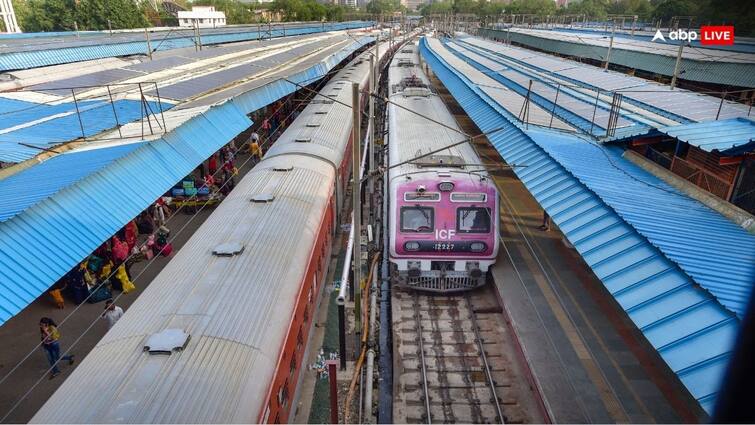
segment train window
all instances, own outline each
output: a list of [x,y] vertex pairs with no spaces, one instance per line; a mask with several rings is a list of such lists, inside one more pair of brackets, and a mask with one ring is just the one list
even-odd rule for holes
[[461,233],[490,233],[490,224],[491,210],[487,208],[472,207],[466,208],[457,208],[457,230]]
[[289,378],[293,381],[295,373],[297,368],[296,355],[295,355],[293,356],[292,356],[290,364],[290,376]]
[[402,232],[429,233],[432,233],[434,228],[434,209],[430,207],[422,207],[416,206],[414,207],[401,207],[401,217],[400,219],[401,229]]
[[436,192],[405,192],[404,195],[404,201],[435,202],[440,201],[440,193]]
[[487,198],[487,195],[483,193],[457,193],[455,192],[450,195],[451,202],[486,202]]
[[285,408],[287,407],[288,397],[288,380],[286,380],[286,381],[279,389],[278,395],[278,399],[279,405],[284,407]]

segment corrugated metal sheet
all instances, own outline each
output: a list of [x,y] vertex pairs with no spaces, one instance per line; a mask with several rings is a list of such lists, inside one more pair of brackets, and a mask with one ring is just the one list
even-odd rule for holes
[[[21,214],[0,223],[0,276],[9,277],[0,281],[0,325],[26,306],[125,224],[227,142],[252,124],[246,115],[296,90],[292,84],[280,80],[246,93],[241,97],[214,107],[205,106],[169,111],[165,115],[168,133],[161,138],[153,141],[114,161],[110,165],[90,174],[85,178],[60,190],[54,195],[41,200]],[[323,76],[348,55],[372,39],[362,38],[350,46],[306,69],[291,76],[291,80],[309,83]],[[132,123],[121,128],[124,138],[140,138],[140,123]],[[49,261],[45,260],[53,249],[60,254]],[[112,131],[104,137],[115,137],[118,131]],[[33,245],[21,242],[30,240],[38,241]],[[117,198],[109,194],[121,194]]]
[[[611,88],[623,94],[623,102],[639,106],[661,116],[683,123],[694,121],[712,120],[718,118],[723,119],[747,116],[749,112],[747,106],[740,103],[728,101],[721,102],[719,98],[676,88],[672,90],[669,86],[612,71],[603,71],[595,67],[578,63],[565,59],[557,59],[567,64],[573,64],[577,66],[563,70],[548,72],[554,76],[564,80],[593,90]],[[472,37],[465,37],[462,42],[478,47],[517,63],[524,68],[538,68],[530,64],[532,58],[520,59],[521,51],[530,52],[525,49],[513,47]],[[531,52],[535,55],[552,58],[545,54]]]
[[[538,144],[531,137],[540,138],[537,131],[527,133],[510,123],[511,117],[435,54],[433,50],[442,48],[438,42],[423,40],[421,46],[423,55],[434,71],[483,132],[503,127],[507,129],[489,136],[490,140],[507,162],[529,165],[514,170],[523,183],[548,213],[610,292],[690,392],[710,413],[739,328],[738,318],[722,306],[710,292],[697,285],[670,257],[686,261],[696,276],[708,273],[719,279],[752,277],[753,270],[747,271],[747,257],[755,254],[740,251],[742,247],[733,247],[739,253],[723,256],[721,247],[694,247],[684,241],[687,218],[684,209],[694,207],[689,225],[696,232],[702,232],[701,226],[713,226],[706,231],[721,239],[734,234],[737,240],[752,244],[752,237],[742,239],[732,223],[723,223],[675,192],[651,188],[635,178],[647,179],[649,175],[619,176],[625,172],[638,173],[636,169],[619,169],[605,163],[617,161],[616,153],[599,150],[585,141],[575,144],[572,137],[560,136],[571,143],[565,148],[558,143],[547,144],[554,133],[548,132],[547,137]],[[649,217],[644,205],[655,205],[669,200],[676,211],[675,222],[666,217]],[[666,247],[674,247],[664,253],[627,221],[645,222],[644,233],[652,232],[666,239]],[[582,178],[577,178],[542,147],[548,146]],[[650,203],[635,191],[640,188],[661,199]],[[617,193],[611,199],[613,208],[603,198],[610,189]],[[715,270],[707,261],[725,265],[725,270]],[[746,263],[730,264],[726,260],[736,256]],[[590,187],[581,180],[591,176]],[[735,296],[741,301],[748,295],[741,293]],[[590,153],[588,161],[578,155]],[[622,207],[623,214],[616,213],[615,207]]]
[[[752,54],[726,52],[709,49],[694,48],[685,50],[680,69],[685,80],[744,87],[755,87],[755,63],[752,59]],[[505,30],[481,29],[479,33],[484,36],[513,42],[543,51],[556,53],[567,56],[581,57],[604,61],[608,50],[608,38],[601,37],[584,40],[589,37],[551,31],[532,30],[516,28],[510,31]],[[677,47],[658,43],[615,39],[610,58],[611,63],[662,75],[672,76],[674,70]]]
[[[254,423],[258,421],[284,340],[289,328],[295,304],[318,231],[332,191],[335,172],[327,163],[304,155],[293,155],[269,160],[250,171],[153,281],[150,285],[33,418],[32,423]],[[192,337],[182,352],[171,355],[152,355],[142,350],[146,338],[167,328],[180,328]],[[242,254],[232,257],[212,256],[213,249],[226,242],[239,242],[246,246]],[[249,201],[254,195],[274,195],[272,203],[256,204]],[[274,167],[285,168],[293,166],[290,172],[273,171]]]
[[[258,109],[299,89],[300,88],[288,82],[279,79],[255,90],[244,93],[234,97],[231,101],[244,110],[250,112]],[[296,83],[307,85],[321,78],[348,56],[360,48],[373,41],[375,37],[361,37],[347,47],[342,49],[304,70],[292,74],[286,78]]]
[[[496,72],[499,68],[506,65],[499,62],[494,55],[485,54],[483,50],[472,51],[463,47],[456,43],[447,43],[448,47],[461,59],[471,64],[477,69],[489,76],[502,85],[515,91],[521,96],[526,96],[529,90],[531,102],[538,106],[530,111],[530,116],[534,111],[537,117],[538,108],[540,112],[540,123],[544,122],[549,126],[551,112],[562,117],[575,127],[597,135],[605,133],[610,114],[607,106],[601,103],[595,108],[594,99],[583,95],[576,97],[571,90],[564,88],[557,88],[554,84],[525,73],[520,70],[507,69]],[[638,124],[621,116],[617,119],[617,127],[622,128]],[[554,109],[553,103],[557,100],[557,104]],[[513,113],[518,114],[518,112],[508,110]],[[555,99],[558,91],[559,98]]]
[[[91,101],[79,103],[80,114],[77,115],[74,103],[67,103],[53,106],[45,105],[39,107],[33,106],[8,114],[13,119],[23,119],[25,123],[43,119],[47,120],[36,124],[0,134],[0,161],[14,162],[31,158],[42,150],[29,149],[29,144],[33,147],[47,148],[83,137],[89,137],[108,129],[116,127],[116,122],[123,124],[142,118],[145,114],[143,103],[139,101],[129,100],[118,100],[114,102],[115,114],[112,106],[109,102]],[[158,102],[148,102],[151,111],[160,111]],[[172,104],[162,103],[162,110],[168,110]],[[59,113],[65,113],[68,115],[50,118]],[[8,156],[2,156],[3,151],[8,152]]]
[[[351,108],[335,102],[330,104],[316,103],[310,103],[278,139],[266,154],[266,158],[292,152],[307,152],[328,159],[335,168],[339,167],[342,162],[346,146],[351,136],[352,114]],[[369,77],[369,62],[360,56],[352,61],[329,81],[320,91],[350,106],[352,100],[351,83],[355,82],[363,85]],[[388,43],[380,43],[378,57],[382,57],[388,49]],[[307,139],[311,142],[302,143],[295,140]],[[314,100],[324,100],[324,97],[315,97]],[[344,74],[348,70],[354,71],[348,75]],[[342,88],[332,94],[337,86]]]
[[[71,41],[71,47],[59,47],[69,41],[53,44],[45,43],[27,46],[28,51],[12,51],[8,49],[0,54],[0,71],[17,70],[110,57],[145,54],[147,49],[145,41],[133,41],[113,43],[104,36],[95,40]],[[263,25],[261,34],[252,28],[246,28],[240,33],[202,34],[202,45],[222,44],[270,37]],[[297,35],[339,30],[361,28],[371,26],[371,22],[345,22],[341,23],[298,25],[285,29],[285,36]],[[181,34],[159,38],[162,34],[154,34],[159,39],[153,40],[152,48],[158,50],[167,50],[194,46],[194,39]],[[279,27],[271,32],[273,37],[279,37],[284,36],[284,31]],[[135,35],[136,39],[143,40],[143,35]],[[25,46],[17,45],[14,49],[21,50]],[[92,43],[89,45],[80,45],[83,43]]]
[[144,144],[142,143],[133,143],[114,147],[67,153],[53,157],[42,163],[0,180],[0,222],[3,222],[21,213],[26,209],[85,178],[89,175],[104,168],[116,160],[128,154]]
[[717,151],[725,155],[735,155],[753,151],[755,147],[755,121],[745,118],[736,118],[724,120],[664,127],[657,130],[663,133],[678,139],[709,152]]
[[0,223],[0,286],[0,325],[30,303],[113,234],[204,160],[252,123],[234,104],[226,103],[197,116],[163,138],[140,147],[81,180],[58,191],[56,195],[39,201],[21,214]]

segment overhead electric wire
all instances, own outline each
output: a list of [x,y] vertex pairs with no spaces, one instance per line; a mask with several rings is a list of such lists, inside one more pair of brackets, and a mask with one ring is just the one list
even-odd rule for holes
[[[115,268],[88,296],[65,317],[58,324],[58,329],[84,305],[84,301],[87,301],[94,293],[114,276],[115,276],[119,268]],[[9,411],[0,419],[0,423],[4,421],[36,387],[44,379],[45,375],[53,369],[58,363],[49,367],[24,395],[16,401]],[[0,381],[1,386],[42,344],[42,340],[6,374]],[[208,204],[206,201],[195,214],[175,233],[171,232],[170,242],[173,242],[176,238],[197,216]],[[71,351],[71,350],[90,329],[100,320],[99,314],[95,319],[74,342],[69,348],[62,353],[58,362]],[[150,267],[159,256],[159,253],[149,261],[142,271],[131,280],[135,281]],[[166,221],[165,225],[182,210],[186,204],[184,204],[176,209]],[[271,136],[277,132],[277,129],[267,134],[265,140],[259,146],[264,146],[266,142],[270,142]],[[242,169],[253,157],[251,154],[241,165]],[[136,255],[136,253],[131,253],[123,263],[124,264]],[[286,117],[284,120],[290,118],[296,110],[295,107]],[[233,152],[233,156],[240,151],[244,145],[244,143]],[[114,302],[118,300],[124,293],[122,292],[113,298]],[[222,171],[222,168],[218,168],[212,176],[214,176]],[[138,245],[140,249],[147,245],[146,239],[143,244]],[[222,189],[232,178],[223,183],[219,189]],[[159,228],[153,231],[150,235],[155,235],[159,232]],[[189,200],[196,199],[198,193],[191,196]],[[199,189],[207,187],[205,181]]]
[[[2,385],[7,379],[23,362],[41,346],[41,341],[18,363],[12,368],[10,372],[0,379],[0,385]],[[84,303],[80,304],[59,323],[59,327],[65,323]],[[266,135],[265,141],[261,142],[259,146],[264,147],[266,143],[270,141],[272,133],[277,132],[277,127],[275,130],[271,130],[271,134]],[[169,221],[174,217],[176,213],[182,210],[184,207],[183,205],[176,210],[167,221]],[[296,110],[296,107],[286,116],[285,120],[291,117]],[[114,270],[103,283],[113,277],[117,271],[117,268],[115,272]],[[280,105],[277,109],[270,113],[270,116],[275,115],[277,112],[283,105]],[[199,195],[197,194],[190,196],[189,200],[194,199]],[[241,147],[239,147],[233,153],[234,155],[240,151]],[[218,173],[222,171],[222,169],[218,169],[213,175],[213,177]],[[137,254],[132,254],[125,260],[127,261]],[[242,165],[242,168],[249,160],[248,158]],[[317,78],[321,79],[329,74],[326,73],[325,75]],[[306,87],[310,91],[316,93],[318,92]],[[204,183],[200,188],[206,187],[206,183]],[[84,299],[86,300],[92,295],[90,294]],[[340,72],[340,68],[339,70],[334,71],[335,73]],[[153,235],[157,233],[157,230],[152,233]],[[148,265],[152,263],[152,261],[149,262]],[[172,240],[176,237],[174,236],[171,240]],[[203,116],[205,114],[199,114]],[[100,286],[103,284],[101,282]],[[205,204],[202,208],[204,208]]]

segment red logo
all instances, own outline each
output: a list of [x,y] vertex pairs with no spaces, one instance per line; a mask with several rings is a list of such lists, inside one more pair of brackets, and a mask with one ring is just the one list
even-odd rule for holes
[[734,45],[734,26],[701,26],[701,32],[700,43],[703,45]]

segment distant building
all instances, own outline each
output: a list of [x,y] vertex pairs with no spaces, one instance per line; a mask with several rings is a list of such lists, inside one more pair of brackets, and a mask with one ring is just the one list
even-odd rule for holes
[[178,11],[178,16],[179,26],[184,27],[193,27],[196,25],[203,28],[213,28],[226,25],[226,17],[224,12],[215,10],[214,6],[193,6],[191,11]]
[[356,8],[357,6],[357,0],[340,0],[340,4],[347,7]]
[[569,0],[556,0],[556,2],[557,6],[562,7],[567,7],[569,3]]

